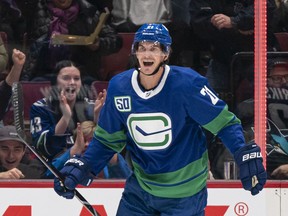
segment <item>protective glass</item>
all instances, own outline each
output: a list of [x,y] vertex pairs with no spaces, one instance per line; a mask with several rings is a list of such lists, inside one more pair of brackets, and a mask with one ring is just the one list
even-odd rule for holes
[[275,84],[279,84],[284,82],[288,82],[288,74],[286,75],[277,75],[269,76],[270,80],[271,78],[272,80]]

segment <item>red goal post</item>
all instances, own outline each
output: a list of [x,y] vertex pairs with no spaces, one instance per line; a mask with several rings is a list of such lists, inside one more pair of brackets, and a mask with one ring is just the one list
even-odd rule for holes
[[267,66],[267,48],[266,44],[267,40],[267,36],[266,32],[267,28],[267,14],[266,10],[267,6],[267,2],[262,0],[255,0],[254,3],[254,54],[254,84],[255,88],[254,93],[254,97],[255,101],[254,106],[254,120],[255,142],[260,145],[261,149],[262,149],[263,161],[264,166],[266,167],[266,110],[266,84],[267,79],[266,74]]

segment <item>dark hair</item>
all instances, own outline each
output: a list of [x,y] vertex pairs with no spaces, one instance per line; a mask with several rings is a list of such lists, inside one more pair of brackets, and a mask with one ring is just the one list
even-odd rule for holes
[[80,73],[81,76],[81,72],[80,70],[74,62],[70,60],[62,60],[58,62],[57,62],[53,71],[53,75],[54,74],[56,75],[55,79],[52,79],[51,82],[52,85],[56,85],[57,81],[57,77],[59,73],[63,68],[67,67],[71,67],[73,66],[79,69]]

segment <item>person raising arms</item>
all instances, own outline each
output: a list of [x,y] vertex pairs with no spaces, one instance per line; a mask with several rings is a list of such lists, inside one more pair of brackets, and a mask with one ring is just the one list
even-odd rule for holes
[[245,144],[242,128],[239,120],[228,108],[225,102],[219,98],[210,86],[206,78],[190,68],[167,65],[172,41],[169,32],[163,24],[143,24],[136,33],[132,47],[132,53],[137,59],[136,69],[131,69],[114,76],[109,82],[106,101],[100,113],[98,124],[93,138],[85,152],[82,156],[75,156],[66,162],[64,167],[60,172],[66,177],[63,183],[55,177],[54,184],[54,189],[59,195],[69,199],[73,198],[75,187],[79,184],[87,186],[91,183],[93,176],[100,172],[116,152],[120,152],[124,147],[130,154],[134,172],[128,177],[117,212],[117,216],[128,215],[204,215],[207,202],[208,153],[203,127],[219,137],[232,153],[240,169],[240,176],[244,189],[250,191],[252,195],[256,195],[263,189],[267,176],[263,163],[260,148],[256,143]]

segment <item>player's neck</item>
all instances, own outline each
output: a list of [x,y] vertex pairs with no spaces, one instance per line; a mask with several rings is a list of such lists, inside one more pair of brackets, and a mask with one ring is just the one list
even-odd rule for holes
[[160,67],[158,72],[154,75],[151,76],[147,76],[141,73],[139,75],[139,81],[141,86],[146,90],[151,90],[155,88],[159,83],[164,72],[164,67]]

